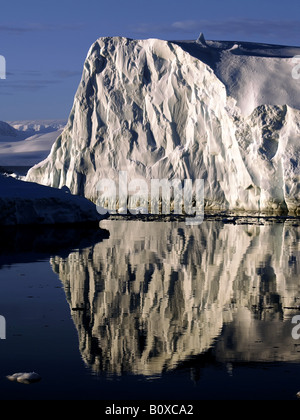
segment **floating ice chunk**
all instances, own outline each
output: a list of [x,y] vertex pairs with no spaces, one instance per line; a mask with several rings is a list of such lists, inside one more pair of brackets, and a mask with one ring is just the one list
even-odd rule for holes
[[66,192],[67,186],[63,189],[53,188],[46,187],[35,183],[21,181],[8,176],[0,175],[0,225],[26,225],[41,224],[48,225],[69,223],[70,224],[80,223],[97,222],[109,216],[102,215],[97,212],[95,205],[83,197],[77,196]]
[[41,376],[38,374],[34,372],[16,373],[15,374],[6,376],[10,381],[14,381],[25,384],[29,384],[33,383],[38,382],[41,380]]

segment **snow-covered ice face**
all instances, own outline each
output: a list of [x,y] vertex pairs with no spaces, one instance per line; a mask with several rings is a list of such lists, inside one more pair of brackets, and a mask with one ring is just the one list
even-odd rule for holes
[[4,56],[0,56],[0,79],[6,79],[6,61]]

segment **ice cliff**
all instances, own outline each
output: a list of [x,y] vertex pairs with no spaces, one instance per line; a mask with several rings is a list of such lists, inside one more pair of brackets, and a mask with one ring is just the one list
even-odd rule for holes
[[82,77],[66,127],[53,146],[48,158],[30,170],[27,180],[55,187],[67,185],[74,194],[80,194],[96,202],[98,197],[97,184],[100,179],[107,178],[117,181],[119,171],[127,171],[128,181],[135,178],[154,179],[204,179],[205,209],[270,212],[298,212],[300,197],[299,166],[300,110],[300,84],[292,78],[293,56],[299,52],[298,48],[274,47],[256,44],[206,42],[202,35],[197,42],[170,42],[154,39],[138,40],[116,37],[99,39],[90,48],[84,66]]

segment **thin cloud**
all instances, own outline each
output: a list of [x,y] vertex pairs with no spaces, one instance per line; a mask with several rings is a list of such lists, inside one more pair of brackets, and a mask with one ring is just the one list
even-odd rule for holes
[[80,23],[76,24],[50,24],[32,23],[32,24],[21,26],[10,25],[6,25],[0,24],[0,32],[4,33],[13,34],[23,34],[33,32],[49,31],[66,30],[70,31],[83,29],[85,25]]
[[66,79],[74,77],[78,77],[82,75],[82,73],[78,71],[64,70],[56,70],[52,72],[53,76],[59,79]]
[[74,77],[80,77],[82,72],[70,70],[61,70],[49,71],[48,76],[38,70],[26,70],[22,72],[18,71],[14,71],[6,74],[7,78],[5,82],[0,86],[1,90],[1,94],[9,94],[17,92],[17,91],[36,92],[54,85],[61,83],[65,80]]
[[4,25],[0,25],[0,32],[3,32],[17,34],[22,34],[26,32],[31,32],[32,30],[28,27],[12,26]]
[[33,80],[29,81],[25,81],[27,82],[22,81],[10,82],[5,82],[2,87],[4,93],[5,92],[18,91],[22,91],[35,92],[48,87],[48,86],[53,85],[59,83],[59,81],[57,80]]

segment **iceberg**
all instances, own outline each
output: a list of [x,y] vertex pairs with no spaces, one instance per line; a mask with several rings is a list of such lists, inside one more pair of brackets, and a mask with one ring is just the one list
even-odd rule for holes
[[120,171],[127,171],[128,182],[135,179],[181,179],[204,179],[205,210],[216,211],[298,214],[300,198],[300,169],[299,165],[300,147],[300,85],[292,77],[293,57],[300,52],[299,48],[245,43],[208,41],[201,34],[197,41],[165,41],[156,39],[136,40],[120,37],[102,37],[91,46],[85,62],[81,81],[77,91],[67,125],[54,144],[48,157],[28,171],[26,180],[57,188],[66,185],[73,194],[82,195],[96,203],[99,197],[97,186],[100,179],[109,179],[117,182]]
[[44,186],[30,182],[21,181],[8,176],[0,175],[0,226],[31,225],[44,225],[86,223],[90,223],[98,222],[108,216],[101,216],[97,211],[96,206],[84,197],[76,196],[59,189]]

